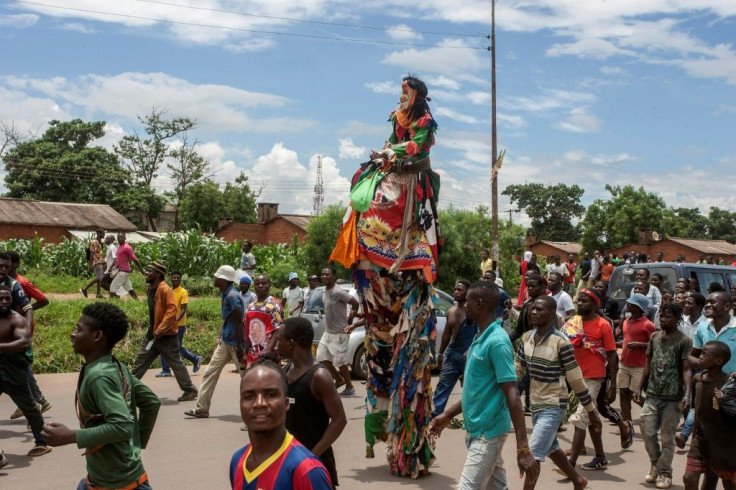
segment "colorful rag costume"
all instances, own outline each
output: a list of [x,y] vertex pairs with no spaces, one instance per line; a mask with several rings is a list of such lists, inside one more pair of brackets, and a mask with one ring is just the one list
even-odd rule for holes
[[351,201],[335,248],[330,258],[350,268],[366,320],[365,348],[369,372],[365,424],[368,457],[373,457],[373,446],[379,439],[388,443],[387,455],[392,473],[414,478],[427,470],[434,457],[428,430],[432,409],[431,367],[435,366],[434,347],[436,335],[436,320],[433,314],[434,283],[442,240],[439,231],[437,207],[440,176],[430,169],[429,153],[437,126],[429,111],[414,121],[408,116],[417,93],[412,93],[408,107],[400,108],[389,116],[393,131],[379,158],[363,164],[353,178],[351,189]]

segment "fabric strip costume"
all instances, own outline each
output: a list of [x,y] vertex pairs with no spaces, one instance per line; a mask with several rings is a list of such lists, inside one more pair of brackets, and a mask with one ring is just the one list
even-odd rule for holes
[[426,104],[426,85],[412,76],[403,81],[400,106],[389,116],[392,132],[382,151],[372,154],[372,160],[363,164],[352,179],[351,200],[334,250],[330,258],[350,269],[366,320],[365,346],[368,368],[365,432],[368,457],[373,457],[373,446],[380,441],[387,442],[387,457],[392,474],[415,477],[426,472],[434,459],[434,442],[430,439],[428,428],[432,411],[432,392],[430,370],[435,364],[436,320],[433,313],[434,287],[442,242],[437,211],[440,177],[430,167],[429,155],[437,126]]

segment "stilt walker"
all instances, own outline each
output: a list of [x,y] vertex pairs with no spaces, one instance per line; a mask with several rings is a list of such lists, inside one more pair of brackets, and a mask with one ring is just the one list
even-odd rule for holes
[[371,160],[362,165],[352,179],[351,200],[336,246],[330,258],[350,268],[366,320],[365,348],[369,370],[365,418],[366,457],[374,457],[373,445],[379,441],[386,441],[388,461],[393,474],[415,478],[427,471],[434,458],[428,427],[432,410],[432,394],[430,370],[435,364],[434,347],[436,336],[436,320],[433,313],[434,291],[441,240],[437,210],[440,176],[431,170],[429,155],[437,126],[429,109],[426,85],[419,79],[409,76],[403,79],[399,106],[389,117],[393,132],[381,151],[371,153]]

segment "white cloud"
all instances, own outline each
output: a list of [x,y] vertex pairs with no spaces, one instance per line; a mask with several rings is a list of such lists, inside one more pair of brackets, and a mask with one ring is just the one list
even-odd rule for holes
[[85,34],[90,34],[98,32],[89,25],[77,22],[70,22],[61,24],[60,29]]
[[397,95],[397,98],[400,91],[400,84],[396,82],[388,81],[381,82],[370,82],[363,85],[368,89],[378,94],[386,95],[393,94]]
[[389,37],[395,40],[417,40],[422,39],[422,35],[418,32],[406,24],[400,24],[388,27],[387,28],[387,33]]
[[603,66],[599,68],[600,72],[606,75],[624,75],[629,73],[624,69],[620,67],[610,66]]
[[479,54],[480,51],[469,49],[471,46],[463,40],[457,39],[444,39],[439,43],[439,47],[433,47],[422,50],[411,48],[388,54],[382,62],[389,65],[398,66],[410,71],[434,74],[438,73],[452,75],[459,71],[473,71],[478,69],[481,65],[482,60]]
[[39,15],[33,14],[15,14],[11,15],[0,15],[0,26],[16,28],[21,29],[33,26],[37,23],[39,19]]
[[429,87],[439,87],[451,90],[456,91],[460,89],[462,85],[458,80],[442,75],[438,76],[429,76],[425,77],[425,81]]
[[600,119],[588,113],[586,107],[581,107],[570,110],[568,117],[565,120],[561,121],[554,125],[557,129],[570,132],[581,133],[596,132],[600,131],[602,123]]
[[620,153],[613,155],[598,155],[591,158],[591,163],[601,166],[610,167],[618,165],[633,163],[637,161],[637,158],[627,153]]
[[591,93],[558,89],[542,89],[540,94],[533,96],[507,96],[498,100],[499,106],[512,110],[520,110],[536,112],[545,112],[550,110],[575,106],[584,103],[590,103],[595,100],[595,96]]
[[[24,94],[23,99],[44,96],[61,104],[71,111],[75,107],[88,114],[104,114],[136,121],[138,116],[150,113],[152,107],[168,108],[170,117],[186,116],[197,120],[201,129],[208,131],[265,132],[302,131],[312,126],[312,121],[276,115],[274,110],[286,106],[288,98],[266,93],[252,92],[224,85],[210,84],[197,84],[162,73],[142,73],[128,72],[110,76],[91,74],[72,79],[58,77],[47,79],[16,77],[0,78],[0,88],[4,85]],[[268,117],[258,118],[250,113],[264,107],[270,108]],[[187,104],[181,105],[185,99]]]
[[364,147],[356,146],[353,142],[352,138],[348,137],[349,138],[339,138],[339,148],[338,153],[340,158],[347,159],[353,159],[362,158],[366,153],[366,148]]
[[466,115],[444,106],[441,106],[434,109],[434,114],[438,116],[443,116],[463,123],[470,124],[478,124],[480,121],[476,118],[472,116]]

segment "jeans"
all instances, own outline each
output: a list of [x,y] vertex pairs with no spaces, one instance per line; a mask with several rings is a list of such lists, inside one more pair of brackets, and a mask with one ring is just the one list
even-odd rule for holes
[[150,349],[146,351],[146,346],[150,340],[144,338],[141,348],[138,353],[131,372],[136,378],[141,379],[156,357],[160,355],[167,359],[172,369],[174,375],[182,391],[197,391],[191,380],[188,371],[181,358],[179,352],[179,344],[175,335],[171,335],[162,337],[155,341]]
[[[640,429],[645,443],[645,447],[652,465],[656,465],[659,474],[672,478],[672,464],[675,448],[675,440],[676,430],[680,417],[677,401],[658,399],[652,396],[648,396],[641,410],[640,423]],[[661,447],[657,437],[661,435]]]
[[42,446],[46,445],[41,433],[43,426],[43,417],[37,404],[33,399],[28,384],[16,385],[0,380],[0,394],[6,393],[22,412],[30,424],[35,443]]
[[681,432],[681,435],[686,441],[692,433],[694,426],[695,408],[690,408],[689,410]]
[[42,403],[45,399],[38,385],[37,381],[33,372],[30,365],[28,369],[29,381],[29,386],[33,400],[38,403]]
[[502,449],[508,434],[504,434],[493,438],[487,438],[481,435],[478,439],[466,435],[466,445],[468,449],[468,455],[457,488],[459,490],[483,490],[488,489],[503,490],[507,488],[506,472],[503,466]]
[[[193,363],[196,363],[197,356],[193,353],[187,350],[183,345],[183,338],[186,331],[186,326],[179,326],[177,336],[179,347],[179,351],[182,358],[188,360]],[[170,367],[164,356],[161,356],[161,364],[162,370],[166,372],[170,372]]]
[[532,417],[533,428],[529,444],[532,454],[537,461],[543,462],[547,455],[559,449],[559,445],[557,437],[557,432],[566,412],[566,407],[558,407],[556,408],[549,408],[539,411],[533,412]]
[[464,371],[465,364],[464,360],[458,360],[456,356],[444,354],[443,359],[443,364],[433,399],[434,409],[432,413],[432,418],[444,412],[448,399],[458,380]]
[[[86,479],[82,479],[79,483],[77,489],[78,490],[93,490],[98,487],[92,486],[94,487],[89,487],[86,482]],[[149,483],[149,481],[147,481],[135,488],[134,490],[152,490],[152,488]]]

